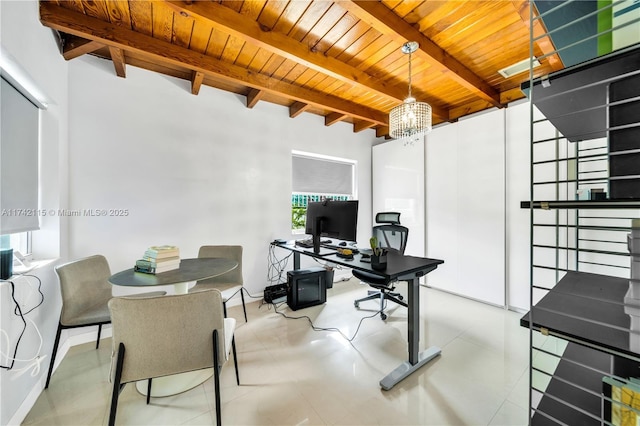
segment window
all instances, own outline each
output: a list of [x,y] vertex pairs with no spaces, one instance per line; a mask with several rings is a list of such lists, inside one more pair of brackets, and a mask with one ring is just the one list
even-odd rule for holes
[[2,78],[1,83],[0,112],[1,116],[0,167],[0,248],[12,248],[26,254],[30,252],[31,231],[39,229],[38,192],[38,173],[39,109],[8,81]]
[[327,199],[340,200],[352,200],[357,198],[356,183],[356,168],[357,162],[352,160],[318,155],[316,154],[292,151],[292,195],[291,200],[292,222],[292,229],[293,233],[303,234],[305,229],[306,209],[308,203]]
[[24,255],[31,254],[32,250],[31,249],[32,245],[31,242],[32,232],[22,232],[6,235],[0,236],[0,247],[5,248],[11,248],[15,251],[18,251]]

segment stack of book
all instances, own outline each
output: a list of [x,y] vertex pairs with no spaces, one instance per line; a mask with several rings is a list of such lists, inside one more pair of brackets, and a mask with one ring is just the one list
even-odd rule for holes
[[157,274],[173,270],[178,269],[180,265],[179,249],[175,246],[163,245],[165,246],[151,246],[146,250],[142,259],[137,260],[134,269],[137,272],[152,274]]

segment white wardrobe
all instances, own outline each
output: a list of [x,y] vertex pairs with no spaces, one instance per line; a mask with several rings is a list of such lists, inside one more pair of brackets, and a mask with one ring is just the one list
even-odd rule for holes
[[376,213],[386,211],[400,212],[401,224],[409,228],[409,232],[405,254],[419,256],[425,256],[425,182],[424,175],[425,165],[424,158],[425,146],[423,140],[412,145],[404,145],[407,141],[401,139],[390,141],[373,147],[372,157],[373,183],[372,210],[374,227]]
[[[524,311],[529,308],[529,211],[520,207],[520,201],[529,200],[529,102],[520,102],[503,109],[495,109],[463,118],[457,122],[438,126],[427,135],[424,143],[406,147],[401,140],[384,143],[373,147],[373,213],[394,207],[402,211],[403,224],[410,228],[409,244],[412,249],[406,253],[442,259],[446,262],[426,277],[428,286],[492,304]],[[422,184],[415,183],[418,175],[422,175]]]

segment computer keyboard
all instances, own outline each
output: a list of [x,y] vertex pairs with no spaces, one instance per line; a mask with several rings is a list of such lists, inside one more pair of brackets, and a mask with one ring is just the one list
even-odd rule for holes
[[[349,245],[342,245],[334,244],[332,240],[328,239],[324,239],[320,241],[320,245],[322,248],[334,250],[341,249],[351,249],[352,253],[356,254],[360,251],[357,248]],[[296,240],[294,245],[304,248],[313,248],[313,243],[312,239],[304,239],[302,240]]]
[[325,248],[333,249],[342,248],[347,248],[345,247],[336,245],[329,242],[327,243],[321,243],[321,246]]
[[312,242],[309,240],[296,240],[295,243],[295,245],[300,247],[307,248],[312,248],[313,246]]
[[336,245],[331,243],[327,243],[325,244],[321,244],[321,246],[325,248],[337,250],[338,249],[348,249],[352,251],[352,253],[356,254],[359,252],[357,248],[352,246],[346,245],[347,246]]
[[[313,240],[311,239],[306,239],[304,240],[297,240],[295,241],[295,245],[300,247],[307,248],[313,248]],[[320,243],[323,247],[331,242],[331,240],[321,240]]]

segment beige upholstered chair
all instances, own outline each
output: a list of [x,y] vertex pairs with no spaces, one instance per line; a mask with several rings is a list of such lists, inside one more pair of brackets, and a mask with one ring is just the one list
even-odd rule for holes
[[108,263],[104,256],[95,255],[57,266],[55,270],[59,278],[62,298],[62,309],[56,335],[45,387],[48,388],[62,330],[72,328],[98,325],[98,335],[96,343],[96,350],[99,346],[102,325],[110,323],[110,317],[107,304],[112,297],[111,284],[107,281],[111,274]]
[[[112,297],[112,285],[107,281],[111,275],[109,264],[103,255],[95,255],[58,265],[55,269],[59,279],[62,298],[62,308],[46,381],[45,390],[49,385],[62,331],[66,329],[98,325],[98,332],[96,344],[96,350],[99,347],[102,325],[111,323],[107,303]],[[146,296],[167,294],[163,291],[140,294]]]
[[207,245],[200,247],[198,257],[201,258],[225,258],[234,260],[238,262],[237,268],[222,275],[208,279],[198,281],[194,287],[189,291],[197,291],[206,288],[214,288],[219,290],[222,294],[224,306],[224,315],[227,316],[226,303],[230,298],[234,296],[239,292],[241,296],[245,320],[247,322],[247,316],[243,290],[243,280],[242,267],[243,247],[238,245]]
[[109,425],[115,425],[118,397],[126,383],[148,379],[147,405],[151,394],[152,378],[166,376],[213,367],[214,376],[217,425],[221,425],[220,390],[219,375],[222,367],[228,359],[230,346],[232,348],[238,386],[239,379],[234,336],[235,318],[224,318],[222,297],[220,291],[213,289],[205,289],[185,294],[155,297],[114,297],[109,303],[113,327],[112,374],[113,388],[109,421]]

